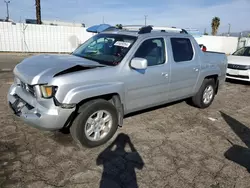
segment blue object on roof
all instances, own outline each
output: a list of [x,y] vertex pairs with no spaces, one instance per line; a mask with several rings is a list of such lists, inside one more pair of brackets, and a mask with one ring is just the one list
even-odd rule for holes
[[193,29],[187,28],[186,31],[195,38],[197,38],[202,37],[202,33],[197,29]]
[[100,25],[95,25],[88,28],[87,27],[87,32],[99,33],[109,29],[114,29],[116,28],[108,24],[98,24]]

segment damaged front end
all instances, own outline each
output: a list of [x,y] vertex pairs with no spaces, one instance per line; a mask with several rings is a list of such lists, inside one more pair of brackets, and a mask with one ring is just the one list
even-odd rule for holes
[[50,82],[55,78],[66,74],[103,67],[103,65],[81,58],[69,56],[45,55],[41,55],[26,59],[15,67],[14,72],[15,79],[8,92],[8,103],[14,114],[30,125],[45,130],[59,130],[64,126],[70,116],[76,110],[76,104],[64,104],[59,102],[55,97],[58,89],[57,85]]

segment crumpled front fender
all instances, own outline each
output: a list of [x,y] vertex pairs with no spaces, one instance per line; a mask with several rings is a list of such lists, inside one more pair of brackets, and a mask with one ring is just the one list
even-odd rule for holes
[[86,99],[95,97],[108,94],[112,94],[114,93],[118,94],[122,103],[123,103],[125,93],[124,84],[120,82],[114,82],[116,83],[111,82],[113,83],[104,83],[94,84],[82,86],[77,87],[67,92],[67,93],[63,100],[63,103],[68,104],[77,104]]

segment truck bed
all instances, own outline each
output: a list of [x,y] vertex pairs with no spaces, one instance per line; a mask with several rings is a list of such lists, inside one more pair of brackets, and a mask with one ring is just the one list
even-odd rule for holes
[[225,53],[217,52],[205,51],[207,52],[203,52],[205,61],[205,63],[210,64],[214,64],[218,65],[221,71],[221,75],[223,76],[226,75],[227,63],[227,57]]

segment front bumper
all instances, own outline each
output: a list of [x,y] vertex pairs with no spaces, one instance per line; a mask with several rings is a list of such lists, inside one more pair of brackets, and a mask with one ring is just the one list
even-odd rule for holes
[[10,87],[8,94],[8,102],[15,115],[19,117],[22,120],[33,127],[38,128],[44,130],[58,130],[62,128],[68,119],[70,115],[74,112],[75,108],[69,109],[64,109],[60,107],[58,107],[51,103],[52,104],[48,107],[39,103],[34,96],[33,97],[30,93],[26,92],[20,87],[14,84]]
[[226,78],[237,80],[248,81],[250,81],[250,70],[243,70],[233,69],[227,68],[227,71]]

